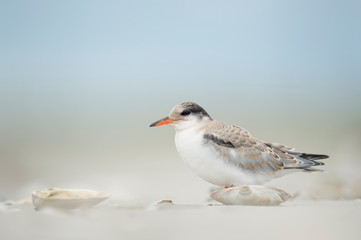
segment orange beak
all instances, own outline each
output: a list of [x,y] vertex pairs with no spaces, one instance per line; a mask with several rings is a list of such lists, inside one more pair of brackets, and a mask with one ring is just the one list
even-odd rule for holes
[[169,119],[169,117],[164,117],[166,118],[163,118],[151,124],[150,127],[159,126],[163,125],[170,124],[176,121],[176,120]]

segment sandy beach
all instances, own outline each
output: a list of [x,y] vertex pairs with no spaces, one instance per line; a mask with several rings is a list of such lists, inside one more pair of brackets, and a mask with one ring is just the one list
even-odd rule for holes
[[[357,169],[342,169],[349,175],[329,167],[325,173],[297,173],[272,181],[268,185],[275,186],[290,193],[294,197],[279,206],[225,206],[210,199],[209,194],[213,187],[190,171],[173,153],[165,153],[154,154],[148,161],[143,161],[144,157],[129,157],[127,164],[110,162],[86,162],[91,168],[87,169],[89,176],[83,174],[83,162],[69,163],[59,161],[45,173],[40,167],[42,178],[25,184],[15,183],[2,184],[3,189],[9,189],[3,196],[0,205],[0,239],[6,239],[108,239],[291,239],[359,239],[361,232],[359,225],[361,221],[361,209],[360,188]],[[86,210],[63,211],[47,209],[36,211],[31,203],[31,191],[48,187],[85,188],[108,192],[111,197],[98,205]],[[28,173],[30,179],[37,179],[39,173],[35,170],[43,163],[39,162]],[[173,204],[167,203],[155,204],[162,200],[172,200]],[[355,166],[356,162],[346,166]],[[158,165],[162,165],[161,172]],[[67,173],[66,178],[62,173]]]
[[0,210],[0,231],[1,239],[112,239],[291,239],[299,240],[310,239],[343,239],[354,240],[359,239],[361,232],[360,224],[361,218],[361,200],[341,201],[299,201],[295,200],[278,207],[238,206],[225,206],[217,205],[207,206],[207,204],[195,205],[160,204],[143,204],[131,206],[114,202],[110,204],[105,202],[96,207],[85,211],[77,210],[62,212],[51,210],[35,211],[32,205],[28,204],[17,205],[5,210]]

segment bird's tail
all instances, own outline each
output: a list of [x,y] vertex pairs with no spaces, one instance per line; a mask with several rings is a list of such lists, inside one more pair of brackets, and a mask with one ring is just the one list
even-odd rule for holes
[[[277,154],[281,157],[281,161],[285,164],[285,169],[299,169],[303,170],[307,172],[321,171],[323,171],[312,167],[316,166],[320,166],[325,164],[324,163],[319,161],[319,160],[329,158],[329,156],[328,155],[318,154],[314,154],[295,152],[293,148],[277,143],[264,143],[268,146],[272,148],[275,152]],[[292,159],[289,158],[289,156],[292,156]]]
[[289,154],[296,158],[298,162],[297,166],[287,167],[285,168],[288,169],[301,169],[307,172],[323,171],[324,170],[320,170],[312,167],[324,165],[324,163],[318,160],[330,158],[329,157],[328,155],[318,154],[313,154],[294,152],[289,152]]

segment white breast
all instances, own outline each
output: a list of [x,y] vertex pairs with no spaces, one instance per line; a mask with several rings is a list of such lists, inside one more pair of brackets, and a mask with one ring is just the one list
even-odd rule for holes
[[228,186],[232,185],[237,186],[244,184],[258,184],[264,181],[260,179],[261,178],[245,172],[241,169],[231,165],[228,165],[211,146],[204,143],[203,134],[205,133],[196,128],[189,128],[185,130],[176,131],[175,142],[177,149],[183,161],[198,175],[205,180],[213,184],[221,186]]

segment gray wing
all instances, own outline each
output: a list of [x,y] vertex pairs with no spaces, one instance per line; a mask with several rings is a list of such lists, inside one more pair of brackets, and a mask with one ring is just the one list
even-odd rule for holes
[[271,175],[283,169],[302,169],[308,171],[313,171],[312,166],[323,165],[323,163],[315,160],[327,158],[329,157],[326,155],[310,154],[294,152],[294,149],[278,143],[265,143],[255,138],[245,129],[235,126],[225,124],[214,120],[212,124],[205,132],[204,138],[205,143],[209,144],[225,159],[231,164],[252,172],[260,172],[266,175]]
[[234,165],[251,172],[258,172],[267,175],[273,175],[278,171],[282,170],[285,166],[280,157],[274,152],[272,148],[250,135],[248,131],[239,127],[225,124],[217,121],[213,121],[212,125],[206,129],[204,136],[205,144],[209,144],[230,164]]

